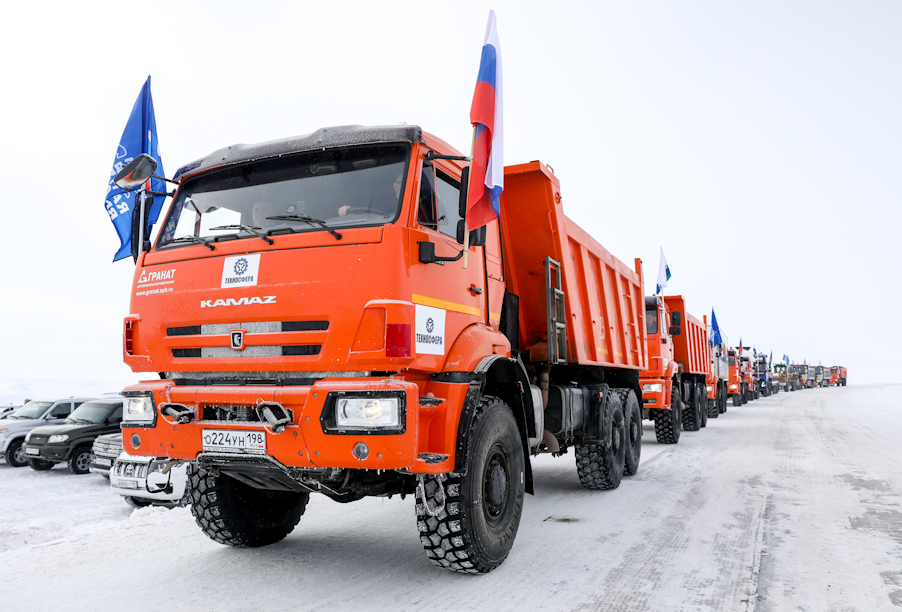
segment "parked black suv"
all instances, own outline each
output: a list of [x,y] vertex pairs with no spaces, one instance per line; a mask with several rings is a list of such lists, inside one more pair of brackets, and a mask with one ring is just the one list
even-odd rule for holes
[[52,425],[37,427],[28,434],[25,440],[25,455],[30,466],[36,470],[49,470],[57,463],[67,461],[71,472],[77,474],[88,473],[92,458],[92,444],[98,436],[119,431],[123,412],[123,398],[119,397],[86,402],[73,411],[62,425]]

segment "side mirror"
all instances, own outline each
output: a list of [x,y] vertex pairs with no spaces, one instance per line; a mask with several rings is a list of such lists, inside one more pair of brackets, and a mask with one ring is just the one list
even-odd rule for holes
[[119,171],[114,178],[114,183],[120,188],[127,191],[135,190],[143,185],[147,180],[151,178],[158,165],[157,161],[153,159],[150,155],[143,153],[135,158]]
[[680,326],[681,324],[681,313],[678,311],[673,311],[671,315],[671,321],[674,326]]
[[[466,218],[469,177],[470,167],[465,167],[462,171],[459,198],[459,214],[460,218],[456,230],[456,238],[458,243],[463,245],[466,228],[465,218]],[[469,242],[469,246],[484,246],[486,241],[486,230],[484,225],[483,227],[470,232]]]
[[672,336],[677,336],[681,334],[681,328],[678,326],[673,326],[669,327],[669,334]]
[[435,255],[435,244],[428,241],[422,241],[418,243],[419,248],[418,259],[420,263],[428,264],[431,263],[437,263],[441,265],[446,261],[458,261],[463,255],[463,249],[454,257],[440,257]]

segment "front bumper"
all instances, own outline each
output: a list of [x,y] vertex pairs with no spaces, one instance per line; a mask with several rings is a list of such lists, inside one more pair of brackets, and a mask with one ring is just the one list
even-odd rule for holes
[[[255,386],[176,386],[169,380],[148,382],[130,387],[125,391],[153,391],[157,414],[155,426],[143,426],[122,422],[123,448],[130,455],[166,455],[171,458],[194,460],[201,454],[231,455],[237,459],[269,456],[284,466],[303,469],[328,468],[353,468],[373,470],[403,470],[422,473],[442,473],[453,471],[459,417],[469,385],[460,383],[412,382],[395,378],[334,378],[321,380],[310,386],[261,387]],[[337,394],[374,393],[401,392],[405,402],[402,433],[386,433],[377,431],[348,433],[329,431],[323,419],[328,397]],[[262,402],[274,402],[292,411],[293,420],[277,434],[265,423],[257,421],[203,421],[204,406],[255,406]],[[223,453],[217,449],[204,446],[203,430],[261,433],[265,438],[265,453]],[[159,412],[159,405],[166,402],[182,404],[195,412],[190,422],[179,424]],[[365,457],[354,449],[360,442],[366,446]],[[432,393],[436,399],[420,402],[426,393]]]
[[[640,382],[643,386],[642,397],[643,395],[643,403],[642,408],[649,409],[670,409],[669,397],[668,391],[669,383],[663,379],[644,378],[640,378]],[[653,385],[660,384],[662,389],[661,391],[645,391],[645,385]]]
[[168,461],[165,458],[161,459],[133,456],[123,453],[116,461],[113,468],[110,472],[110,485],[113,492],[123,496],[136,497],[162,502],[178,502],[184,495],[187,484],[187,463],[172,466],[165,478],[161,478],[159,483],[153,487],[148,486],[148,476],[155,461]]
[[89,467],[90,472],[105,475],[109,475],[113,464],[116,460],[116,456],[110,456],[97,454],[93,454],[92,461]]
[[67,460],[71,449],[67,445],[47,444],[42,445],[24,444],[24,451],[27,458],[45,460],[43,461],[60,462]]

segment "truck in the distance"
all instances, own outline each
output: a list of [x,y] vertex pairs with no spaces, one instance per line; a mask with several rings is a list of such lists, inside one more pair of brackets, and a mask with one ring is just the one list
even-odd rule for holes
[[774,386],[780,388],[785,391],[794,391],[800,389],[798,374],[796,366],[788,363],[778,363],[773,365],[773,378]]
[[747,402],[746,388],[746,384],[743,380],[740,352],[737,348],[728,350],[728,365],[729,369],[728,380],[728,391],[729,395],[732,399],[734,406],[741,406]]
[[707,402],[708,418],[716,418],[727,410],[727,400],[729,396],[729,353],[728,340],[724,334],[720,331],[722,340],[720,343],[710,343],[710,352],[711,366],[706,377]]
[[762,396],[767,397],[778,391],[773,382],[771,368],[767,355],[761,354],[755,358],[754,363],[756,383],[756,387]]
[[[368,496],[416,495],[416,523],[427,557],[438,566],[462,573],[487,573],[505,560],[514,542],[527,493],[533,493],[531,455],[574,451],[579,479],[589,489],[611,489],[637,470],[641,448],[641,371],[647,368],[646,326],[641,261],[627,267],[563,214],[560,181],[539,161],[506,168],[500,220],[467,234],[464,218],[468,171],[458,150],[414,125],[375,127],[343,126],[264,144],[228,146],[185,166],[173,177],[179,184],[157,240],[139,252],[129,313],[124,322],[124,360],[135,372],[160,371],[160,379],[129,386],[122,444],[129,455],[191,460],[191,509],[202,532],[219,543],[235,546],[264,546],[286,537],[300,520],[312,492],[346,503]],[[135,163],[121,173],[137,185],[148,177]],[[468,238],[468,266],[459,261]]]
[[645,298],[648,345],[648,368],[641,372],[644,418],[654,421],[656,438],[659,443],[673,444],[678,442],[681,429],[696,431],[707,424],[707,404],[706,379],[710,366],[710,349],[707,339],[707,324],[690,315],[686,310],[684,297],[680,296],[649,296]]
[[847,370],[845,367],[837,366],[830,367],[831,382],[833,386],[846,386],[846,382]]

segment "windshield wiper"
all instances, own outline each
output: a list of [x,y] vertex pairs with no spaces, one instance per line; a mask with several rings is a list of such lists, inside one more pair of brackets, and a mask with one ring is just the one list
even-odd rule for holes
[[314,224],[318,225],[335,236],[337,240],[341,239],[342,235],[333,229],[327,226],[324,221],[312,218],[306,215],[281,215],[277,216],[265,217],[271,220],[296,220],[305,222],[309,224]]
[[190,242],[196,244],[202,244],[207,247],[211,250],[215,250],[215,247],[207,241],[205,239],[190,235],[186,235],[181,237],[175,238],[169,241],[169,243]]
[[234,224],[232,225],[226,225],[210,228],[210,230],[242,230],[252,234],[257,237],[261,238],[268,242],[271,245],[275,244],[273,240],[264,234],[257,231],[262,228],[240,224]]

